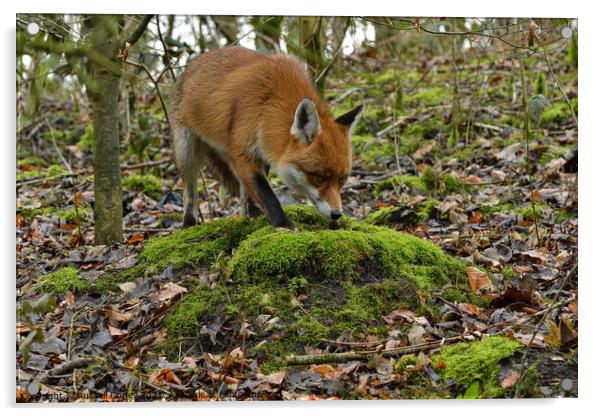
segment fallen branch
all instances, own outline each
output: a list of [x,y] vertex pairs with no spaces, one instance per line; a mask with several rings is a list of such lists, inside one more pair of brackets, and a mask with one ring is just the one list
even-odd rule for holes
[[418,345],[385,350],[355,351],[339,353],[333,353],[310,355],[294,355],[286,357],[283,361],[285,365],[307,365],[312,364],[341,363],[351,361],[369,361],[373,356],[377,355],[384,358],[389,358],[398,357],[405,354],[411,354],[440,348],[444,345],[461,341],[465,339],[465,334],[454,338],[445,339]]
[[63,363],[54,368],[49,370],[37,380],[41,383],[46,383],[52,378],[58,376],[66,375],[72,371],[76,369],[85,367],[91,364],[100,360],[98,357],[80,357]]

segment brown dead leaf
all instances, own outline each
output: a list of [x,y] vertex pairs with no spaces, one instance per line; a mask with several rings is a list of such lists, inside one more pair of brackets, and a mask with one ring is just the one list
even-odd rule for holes
[[132,245],[134,245],[143,242],[144,240],[145,239],[143,234],[135,234],[127,240],[127,244]]
[[320,375],[321,375],[322,378],[328,378],[335,370],[331,365],[325,364],[321,364],[323,365],[318,365],[314,366],[311,370],[316,373]]
[[477,251],[473,252],[473,260],[475,264],[481,264],[486,266],[490,270],[494,272],[499,272],[502,268],[501,263],[497,260],[486,256]]
[[430,143],[417,149],[412,155],[413,160],[419,159],[426,155],[427,154],[433,149],[434,145],[434,143]]
[[127,335],[128,331],[127,330],[123,330],[112,326],[110,324],[106,325],[108,326],[109,334],[114,337],[118,337],[122,336]]
[[467,303],[459,303],[457,306],[461,311],[472,315],[477,316],[481,315],[483,311],[483,309],[473,304]]
[[260,373],[257,374],[258,380],[269,383],[269,384],[278,385],[282,384],[287,374],[287,372],[283,370],[275,373],[272,373],[268,375],[264,375]]
[[25,226],[27,222],[24,216],[18,213],[16,215],[16,227],[19,228]]
[[30,332],[31,329],[26,324],[19,322],[17,322],[16,325],[16,334],[24,334]]
[[446,364],[445,363],[440,356],[438,359],[436,363],[435,362],[434,367],[438,369],[443,370],[446,368]]
[[476,185],[480,185],[485,183],[482,179],[475,175],[469,175],[464,181],[465,183],[470,184]]
[[109,320],[110,324],[115,326],[119,326],[130,321],[134,318],[134,312],[121,312],[110,307],[105,310],[105,315]]
[[545,256],[540,252],[536,250],[529,250],[524,252],[520,254],[524,257],[529,259],[538,264],[544,264],[544,263],[547,259],[547,257]]
[[387,323],[392,325],[395,324],[400,324],[406,322],[412,322],[413,318],[417,316],[414,312],[404,308],[400,308],[393,311],[383,318]]
[[79,205],[83,204],[84,199],[83,196],[82,192],[76,192],[73,197],[75,204]]
[[162,288],[157,296],[157,300],[163,302],[169,302],[174,298],[179,296],[183,293],[186,293],[188,290],[184,287],[178,285],[172,282],[167,282]]
[[182,359],[182,363],[188,368],[194,369],[192,368],[197,368],[196,360],[194,358],[186,356]]
[[241,380],[238,379],[224,374],[212,372],[207,373],[211,379],[215,381],[220,381],[218,382],[224,381],[228,384],[240,384]]
[[519,376],[518,372],[516,370],[512,370],[502,381],[501,383],[501,387],[506,388],[508,388],[514,386],[518,380]]
[[166,368],[162,368],[157,372],[152,373],[149,377],[149,382],[153,384],[162,384],[163,382],[167,382],[180,385],[181,383],[180,379],[170,370]]
[[467,267],[466,270],[471,288],[474,293],[486,291],[493,292],[497,291],[495,287],[491,282],[487,274],[475,267]]

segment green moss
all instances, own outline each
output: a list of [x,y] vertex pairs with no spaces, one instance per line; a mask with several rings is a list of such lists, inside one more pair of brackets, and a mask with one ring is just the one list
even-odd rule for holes
[[140,192],[156,200],[160,198],[163,194],[163,185],[160,179],[153,175],[148,174],[146,175],[135,175],[127,177],[123,179],[123,186],[127,191]]
[[395,154],[394,147],[388,140],[377,139],[370,135],[353,135],[352,142],[354,149],[354,153],[360,156],[362,160],[368,163],[377,165],[381,164],[385,164],[393,160]]
[[247,218],[234,219],[224,218],[202,224],[162,237],[158,237],[151,239],[146,243],[143,251],[139,256],[139,263],[146,266],[145,274],[160,272],[171,262],[176,270],[185,267],[209,266],[220,255],[229,255],[241,240],[260,227],[266,225],[266,220],[252,222]]
[[452,92],[450,88],[441,87],[437,86],[437,87],[426,88],[422,89],[414,94],[406,97],[407,102],[415,102],[424,105],[434,105],[443,104],[451,100],[452,96]]
[[36,291],[43,293],[50,292],[56,294],[63,294],[68,291],[79,292],[85,291],[88,286],[85,280],[81,278],[77,269],[69,267],[66,267],[55,272],[39,277],[36,283]]
[[405,185],[413,191],[417,191],[421,193],[428,193],[428,188],[423,176],[405,175],[395,175],[381,181],[376,185],[375,190],[377,192],[381,192],[385,190],[392,190],[396,189],[401,186],[401,183]]
[[515,276],[511,266],[505,266],[501,271],[502,276],[506,279],[510,279]]
[[[512,211],[521,216],[525,219],[534,220],[534,214],[533,207],[530,203],[520,207],[515,207],[511,208]],[[545,201],[541,200],[535,203],[535,211],[537,218],[541,218],[542,214],[549,209]]]
[[490,206],[484,206],[486,205],[479,206],[479,211],[486,215],[491,215],[497,212],[505,213],[513,210],[514,206],[512,203],[501,203],[501,204]]
[[46,167],[48,164],[45,160],[37,156],[29,156],[18,160],[17,163],[18,167],[27,166],[34,166],[40,168]]
[[77,145],[80,149],[85,150],[92,150],[94,143],[94,134],[93,125],[94,124],[90,123],[86,125],[85,130],[81,137],[78,139]]
[[484,397],[501,397],[505,391],[500,385],[500,368],[499,363],[502,358],[510,357],[524,345],[513,339],[500,336],[491,336],[479,341],[467,343],[462,343],[444,347],[441,354],[432,358],[433,362],[437,362],[440,358],[445,363],[445,367],[441,372],[443,377],[454,381],[460,389],[467,389],[475,382],[480,383],[480,390]]
[[[262,356],[260,363],[264,372],[279,369],[278,360],[285,354],[303,352],[304,345],[316,345],[323,338],[334,339],[345,331],[385,334],[389,328],[381,317],[401,306],[431,315],[433,308],[418,301],[417,290],[424,291],[426,300],[432,298],[427,294],[444,284],[466,284],[464,263],[446,255],[435,244],[386,228],[373,226],[348,218],[333,222],[320,215],[312,206],[291,206],[284,209],[297,226],[300,232],[276,231],[263,218],[255,222],[244,220],[229,220],[229,224],[238,224],[239,236],[230,241],[220,243],[219,252],[229,252],[237,246],[225,269],[225,277],[211,288],[200,286],[184,297],[178,308],[166,318],[165,323],[170,338],[195,336],[203,325],[208,325],[215,317],[232,316],[255,325],[259,315],[277,317],[281,325],[266,332],[261,326],[253,326],[252,331],[257,334],[249,348]],[[181,236],[158,237],[151,250],[159,259],[170,255],[181,245],[191,247],[190,238],[205,224],[176,233]],[[148,242],[141,256],[149,256]],[[211,242],[196,241],[202,248]],[[158,252],[167,241],[167,251]],[[198,259],[198,251],[191,259]]]
[[564,102],[556,102],[547,107],[543,112],[540,119],[540,123],[543,125],[554,123],[560,123],[572,117],[570,109],[568,105]]
[[394,368],[394,372],[401,374],[405,372],[408,367],[418,366],[419,362],[418,358],[414,355],[404,355],[395,363]]
[[460,193],[465,190],[465,185],[461,184],[450,174],[444,174],[442,180],[444,187],[444,194]]
[[567,148],[563,146],[557,145],[553,145],[549,146],[547,150],[539,158],[539,163],[544,166],[552,160],[557,159],[564,156],[567,150]]
[[[430,139],[435,137],[439,133],[442,128],[443,123],[440,118],[433,117],[419,123],[414,123],[408,126],[404,133],[405,136],[413,137],[421,139]],[[423,141],[420,145],[426,145]]]
[[16,180],[29,179],[39,177],[43,177],[48,178],[58,176],[69,172],[61,165],[51,165],[46,168],[44,168],[40,165],[38,169],[28,171],[24,171],[18,170],[16,173]]
[[578,38],[576,34],[573,34],[572,38],[571,36],[571,41],[568,48],[567,58],[567,62],[576,69],[578,66]]
[[477,295],[467,290],[455,287],[450,287],[445,289],[442,295],[443,298],[449,301],[461,303],[468,303],[473,304],[479,307],[486,307],[490,305],[490,300]]
[[434,169],[429,166],[427,166],[423,171],[420,177],[426,188],[428,192],[434,192],[437,186],[438,177],[437,173]]

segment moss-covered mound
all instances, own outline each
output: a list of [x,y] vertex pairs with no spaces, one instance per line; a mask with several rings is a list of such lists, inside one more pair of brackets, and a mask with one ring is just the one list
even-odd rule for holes
[[433,358],[434,362],[441,360],[444,365],[441,372],[444,377],[452,380],[464,398],[497,397],[503,396],[506,390],[501,386],[500,373],[500,361],[505,358],[511,357],[524,346],[520,342],[510,338],[499,336],[492,336],[476,342],[462,343],[444,347],[441,354]]
[[234,318],[234,322],[247,322],[252,332],[248,350],[258,353],[266,367],[276,363],[283,354],[302,352],[305,345],[314,345],[324,338],[334,339],[344,332],[384,334],[389,328],[382,317],[393,310],[403,307],[425,314],[435,314],[430,298],[432,293],[447,285],[465,285],[465,272],[463,263],[443,253],[439,247],[421,239],[383,227],[378,227],[347,218],[334,222],[320,216],[313,207],[294,206],[286,208],[287,213],[299,228],[299,232],[274,230],[264,218],[254,221],[246,219],[216,221],[149,241],[140,256],[139,266],[148,271],[159,272],[171,262],[176,269],[212,264],[220,256],[225,260],[218,269],[222,277],[210,287],[200,285],[184,297],[177,309],[166,318],[165,323],[170,340],[198,336],[210,349],[213,343],[220,343],[219,334],[206,337],[213,323]]

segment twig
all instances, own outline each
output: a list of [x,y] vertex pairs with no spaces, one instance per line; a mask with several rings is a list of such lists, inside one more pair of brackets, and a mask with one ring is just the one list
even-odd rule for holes
[[541,45],[548,68],[558,88],[566,102],[568,106],[576,126],[578,126],[578,120],[576,114],[575,114],[571,103],[568,97],[564,91],[553,69],[550,61],[544,44],[542,43]]
[[130,44],[130,47],[136,43],[142,35],[146,29],[147,26],[151,19],[152,19],[153,15],[145,15],[143,19],[139,25],[133,33],[127,38],[126,42]]
[[342,49],[346,33],[350,25],[351,17],[347,17],[345,25],[340,42],[331,59],[318,76],[315,80],[315,83],[318,83],[322,78],[326,76],[332,67],[334,63]]
[[400,116],[395,122],[381,130],[376,133],[376,137],[380,137],[384,135],[394,129],[400,125],[401,125],[409,118],[406,116]]
[[128,60],[123,61],[128,64],[144,70],[153,84],[156,92],[161,104],[165,117],[168,127],[171,131],[171,127],[169,119],[169,114],[158,84],[158,83],[154,78],[147,66],[141,63],[136,62]]
[[47,118],[44,118],[45,122],[48,128],[50,133],[50,137],[54,148],[58,155],[60,159],[63,163],[70,174],[73,173],[72,169],[69,163],[67,162],[62,153],[58,147],[55,140],[54,134],[54,130],[51,126]]
[[[170,60],[171,57],[167,47],[163,39],[162,33],[160,27],[160,22],[159,15],[156,15],[156,22],[159,40],[162,45],[164,52],[164,63],[169,70],[170,73],[174,82],[176,81],[176,77],[173,69],[171,65]],[[162,72],[157,81],[161,78],[163,72]]]
[[[47,177],[43,176],[39,176],[32,178],[24,178],[16,180],[16,186],[29,185],[39,183],[39,182],[50,181],[76,176],[90,174],[91,172],[86,168],[70,173],[65,173]],[[135,164],[125,165],[120,166],[121,170],[129,170],[157,166],[162,164],[171,162],[171,159],[163,159],[158,161],[151,161]]]
[[567,274],[563,280],[552,302],[553,306],[545,310],[531,337],[523,355],[519,372],[519,377],[516,386],[514,398],[520,398],[520,389],[521,385],[524,375],[524,368],[526,364],[526,359],[529,351],[535,338],[541,327],[546,320],[550,312],[558,307],[563,305],[563,302],[558,302],[558,299],[568,281],[577,268],[576,264]]

